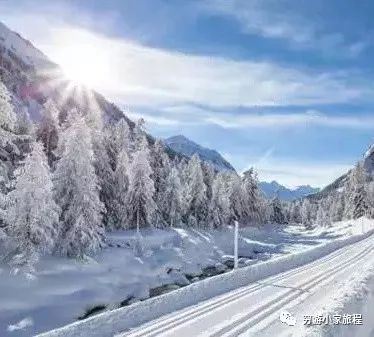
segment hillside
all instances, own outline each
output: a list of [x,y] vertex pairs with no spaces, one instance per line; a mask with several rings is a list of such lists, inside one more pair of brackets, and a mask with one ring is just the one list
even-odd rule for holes
[[71,86],[71,83],[64,76],[60,67],[49,60],[45,55],[17,33],[13,32],[0,22],[0,77],[5,84],[12,93],[15,105],[27,107],[31,118],[37,121],[40,117],[39,112],[42,104],[50,97],[60,104],[65,112],[75,106],[85,113],[91,108],[94,101],[96,109],[102,111],[106,120],[117,120],[124,117],[132,128],[134,123],[128,119],[119,108],[112,103],[107,101],[103,96],[92,90],[86,88],[83,92]]
[[[346,183],[350,170],[347,173],[339,177],[334,181],[328,185],[319,192],[309,196],[309,198],[314,199],[319,199],[327,196],[332,193],[336,191],[340,191],[344,188],[344,184]],[[373,178],[374,172],[374,145],[371,145],[365,153],[363,157],[363,165],[369,177]]]
[[196,153],[200,158],[200,159],[213,165],[213,167],[219,171],[226,170],[235,171],[231,164],[220,155],[217,151],[210,149],[204,147],[192,141],[186,137],[182,135],[178,135],[165,139],[165,144],[172,149],[177,152],[188,157],[192,157]]

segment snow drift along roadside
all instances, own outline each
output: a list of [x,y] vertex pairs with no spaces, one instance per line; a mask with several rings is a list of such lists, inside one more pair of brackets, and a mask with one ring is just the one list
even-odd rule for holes
[[61,328],[57,329],[38,335],[40,337],[76,337],[80,336],[101,337],[111,337],[115,334],[125,330],[131,327],[134,327],[164,315],[198,303],[229,291],[248,285],[248,284],[265,278],[311,262],[345,246],[355,243],[368,237],[374,233],[374,228],[365,233],[353,235],[347,238],[337,239],[331,242],[317,246],[299,253],[289,255],[273,259],[268,261],[203,280],[172,292],[140,302],[134,304],[123,308],[105,312],[82,321],[76,322]]
[[362,270],[358,273],[346,281],[340,289],[338,294],[329,301],[323,309],[315,314],[333,317],[335,315],[342,315],[347,314],[351,315],[356,314],[362,314],[363,321],[362,325],[324,325],[308,326],[304,327],[304,331],[299,337],[328,337],[332,336],[347,337],[355,336],[366,337],[372,337],[374,334],[374,327],[372,323],[372,319],[374,312],[374,266],[367,270]]

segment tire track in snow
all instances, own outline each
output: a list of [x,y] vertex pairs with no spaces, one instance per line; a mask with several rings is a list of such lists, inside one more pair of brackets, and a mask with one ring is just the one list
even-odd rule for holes
[[354,262],[358,262],[363,259],[374,250],[374,246],[371,245],[349,259],[336,266],[333,267],[320,273],[306,281],[293,286],[293,288],[300,288],[300,290],[295,289],[291,289],[271,300],[265,304],[247,313],[240,318],[230,323],[212,334],[206,336],[211,337],[236,337],[253,327],[264,319],[283,307],[286,304],[297,298],[300,294],[300,292],[310,291],[320,286],[325,281],[338,274],[349,266]]

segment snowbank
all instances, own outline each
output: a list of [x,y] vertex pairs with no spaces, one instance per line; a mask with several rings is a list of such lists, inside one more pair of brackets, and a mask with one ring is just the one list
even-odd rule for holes
[[335,315],[345,315],[362,314],[363,321],[363,325],[321,325],[305,327],[304,332],[299,335],[302,337],[329,337],[333,336],[346,337],[358,336],[363,337],[372,337],[374,334],[374,328],[372,322],[372,318],[374,314],[374,268],[366,270],[361,270],[355,275],[348,280],[340,288],[338,295],[331,299],[331,302],[326,304],[324,309],[313,315],[321,315],[333,317]]
[[[37,267],[35,279],[28,279],[20,274],[14,276],[6,265],[0,265],[0,336],[19,337],[26,337],[69,324],[92,313],[115,309],[188,284],[199,279],[195,277],[204,273],[206,268],[213,267],[224,272],[228,268],[222,265],[223,257],[233,253],[233,232],[231,228],[213,231],[175,228],[167,230],[143,230],[144,255],[140,257],[134,255],[134,231],[120,231],[110,234],[110,247],[101,251],[94,257],[94,261],[83,263],[70,259],[49,256],[43,257]],[[283,245],[291,236],[280,229],[277,237],[273,228],[263,229],[248,228],[243,231],[239,246],[241,254],[252,258],[253,262],[269,258],[276,254],[282,254],[284,249]],[[15,326],[26,317],[30,317],[35,324],[16,329],[8,330],[8,326]],[[262,242],[262,237],[270,238],[271,242]],[[186,274],[191,277],[187,279]]]
[[[291,254],[270,260],[201,281],[172,292],[141,302],[119,309],[103,313],[83,321],[74,323],[70,325],[39,335],[45,337],[72,337],[82,336],[99,337],[112,336],[116,333],[138,325],[161,316],[208,299],[226,292],[246,285],[250,283],[270,276],[305,264],[313,261],[347,245],[354,243],[368,237],[374,233],[374,229],[368,229],[366,233],[357,234],[366,227],[368,227],[367,222],[364,218],[360,223],[362,225],[359,230],[354,230],[356,233],[350,236],[339,238],[303,251],[299,253]],[[359,227],[357,222],[355,227]]]

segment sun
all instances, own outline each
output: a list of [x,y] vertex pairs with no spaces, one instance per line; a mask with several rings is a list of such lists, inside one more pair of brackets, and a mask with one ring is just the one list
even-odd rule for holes
[[59,64],[63,72],[67,78],[76,84],[93,88],[97,87],[104,78],[109,75],[108,62],[110,61],[106,59],[105,54],[93,46],[88,44],[80,44],[78,45],[71,45],[66,47],[60,51],[59,60]]
[[91,33],[77,29],[61,30],[56,36],[55,43],[51,54],[53,55],[52,59],[60,66],[65,77],[76,85],[84,86],[95,89],[101,86],[103,81],[111,76],[111,61],[108,46],[103,44],[101,39]]

